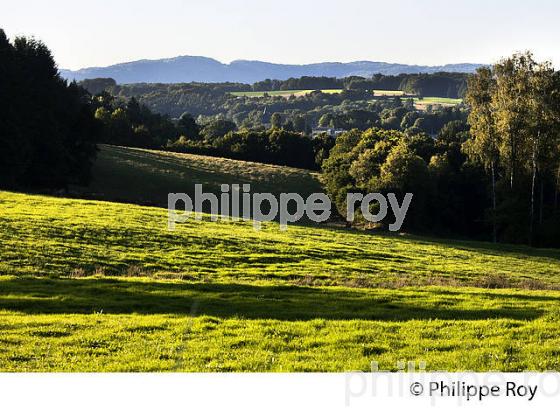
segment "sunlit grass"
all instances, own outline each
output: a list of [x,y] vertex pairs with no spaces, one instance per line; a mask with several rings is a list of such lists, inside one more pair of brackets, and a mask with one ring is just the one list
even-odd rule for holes
[[406,94],[401,90],[373,90],[374,95],[377,96],[403,96]]
[[[528,285],[553,289],[560,283],[560,251],[472,242],[444,241],[408,236],[383,236],[340,229],[294,226],[282,233],[274,223],[265,224],[263,231],[254,231],[250,222],[188,221],[173,232],[167,230],[167,210],[141,206],[0,192],[0,349],[0,371],[323,371],[368,370],[373,359],[384,369],[396,370],[398,360],[425,361],[429,370],[560,370],[560,330],[558,326],[560,290],[528,290]],[[484,284],[507,287],[503,289],[486,289]]]
[[[285,97],[296,96],[294,97],[304,96],[318,90],[308,89],[310,90],[288,90],[266,91],[253,91],[233,92],[229,93],[235,96],[239,96],[255,98],[264,97],[265,95],[272,96],[278,96]],[[342,92],[342,89],[322,89],[321,92],[327,94],[337,94]]]
[[[286,97],[295,96],[297,97],[306,95],[318,90],[308,89],[310,90],[289,90],[267,91],[254,91],[232,92],[230,94],[241,97],[264,97],[265,95],[272,96],[279,96]],[[400,90],[371,90],[375,96],[403,96],[404,92]],[[344,91],[343,89],[323,89],[319,91],[326,94],[338,94]]]
[[412,98],[414,104],[417,108],[424,109],[429,105],[436,106],[452,106],[460,104],[464,101],[460,98],[456,98],[434,97],[424,97],[422,98]]
[[0,268],[4,273],[18,275],[66,276],[79,268],[90,274],[98,268],[111,275],[124,275],[132,267],[154,274],[168,272],[200,278],[226,278],[239,281],[271,280],[281,282],[302,280],[330,285],[342,284],[351,279],[362,279],[372,285],[390,283],[448,279],[469,284],[489,275],[502,275],[515,283],[531,279],[547,285],[560,284],[560,251],[533,249],[521,246],[497,246],[485,243],[441,241],[418,237],[376,235],[342,229],[317,228],[291,225],[285,233],[274,223],[265,224],[260,231],[254,230],[251,222],[207,221],[188,220],[177,225],[176,231],[169,231],[167,225],[167,210],[123,204],[15,194],[4,192],[0,195],[2,211],[0,222]]

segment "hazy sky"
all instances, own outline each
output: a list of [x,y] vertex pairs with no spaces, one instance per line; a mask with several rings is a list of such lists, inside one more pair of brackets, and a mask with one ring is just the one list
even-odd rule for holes
[[515,51],[531,49],[539,59],[549,59],[560,67],[560,0],[287,0],[277,1],[255,0],[91,0],[87,2],[72,0],[0,0],[0,25],[11,38],[17,35],[32,35],[48,44],[61,68],[76,68],[105,65],[146,58],[158,58],[182,55],[203,55],[227,62],[237,59],[254,59],[283,63],[368,60],[433,65],[464,62],[490,63]]

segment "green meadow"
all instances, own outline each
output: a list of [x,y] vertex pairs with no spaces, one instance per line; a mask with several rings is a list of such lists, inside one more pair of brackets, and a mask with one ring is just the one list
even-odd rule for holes
[[301,169],[214,157],[136,148],[101,145],[92,169],[93,179],[88,187],[74,187],[73,191],[82,196],[97,199],[167,207],[167,197],[169,192],[184,192],[194,196],[194,184],[202,184],[204,192],[212,192],[219,195],[221,184],[251,184],[251,192],[268,192],[278,195],[283,192],[297,192],[305,196],[322,191],[319,174]]
[[[422,97],[422,98],[406,95],[402,90],[372,90],[374,96],[381,97],[400,97],[412,100],[416,108],[423,110],[427,108],[430,105],[448,107],[458,105],[464,101],[460,98],[430,97]],[[266,91],[231,92],[233,96],[255,98],[264,97],[265,95],[272,96],[290,97],[293,96],[297,97],[304,96],[316,90],[282,90],[280,91]],[[333,94],[341,93],[344,90],[338,89],[327,89],[325,90],[318,90],[324,93]]]
[[[275,96],[288,97],[293,96],[297,97],[306,95],[313,92],[318,90],[308,89],[310,90],[288,90],[266,91],[252,91],[232,92],[229,94],[240,97],[263,97],[266,95],[271,96]],[[342,89],[322,89],[321,92],[328,94],[337,94],[342,92]]]
[[460,104],[464,101],[460,98],[456,98],[434,97],[424,97],[422,98],[413,98],[414,105],[418,108],[423,109],[430,105],[437,106],[452,106]]
[[283,233],[276,223],[266,223],[261,231],[254,231],[250,222],[190,220],[168,231],[166,209],[92,200],[67,199],[2,191],[0,199],[0,371],[325,371],[368,370],[375,360],[381,369],[396,370],[399,360],[424,361],[428,370],[468,370],[485,371],[560,370],[560,251],[416,237],[373,234],[330,227],[292,226]]
[[[310,89],[308,90],[289,90],[267,91],[254,91],[232,92],[230,94],[240,97],[264,97],[265,95],[272,96],[280,96],[285,97],[296,96],[294,97],[304,96],[311,93],[315,91],[320,91],[326,94],[336,94],[340,93],[345,90],[339,89],[330,89],[314,90]],[[403,96],[405,92],[398,90],[371,90],[375,96]]]

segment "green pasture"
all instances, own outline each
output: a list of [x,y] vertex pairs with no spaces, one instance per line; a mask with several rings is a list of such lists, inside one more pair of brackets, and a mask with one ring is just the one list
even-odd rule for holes
[[174,231],[167,230],[167,210],[155,207],[0,192],[0,371],[326,371],[367,370],[374,359],[382,369],[395,370],[401,360],[425,361],[428,370],[560,370],[560,290],[560,251],[406,236],[378,235],[336,228],[293,226],[283,233],[276,223],[266,223],[261,231],[255,231],[250,222],[189,220]]

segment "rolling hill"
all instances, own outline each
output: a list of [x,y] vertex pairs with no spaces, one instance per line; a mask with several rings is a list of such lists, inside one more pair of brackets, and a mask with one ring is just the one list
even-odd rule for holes
[[320,189],[317,175],[303,170],[208,157],[102,145],[94,170],[94,182],[81,194],[98,199],[130,202],[134,204],[85,199],[71,199],[0,191],[0,371],[330,371],[369,370],[373,360],[384,370],[397,370],[399,361],[426,362],[426,370],[523,371],[560,370],[560,309],[560,251],[465,241],[448,241],[410,235],[377,234],[326,226],[293,225],[281,232],[276,222],[264,223],[262,230],[254,230],[251,221],[211,221],[208,214],[199,221],[191,218],[168,231],[166,209],[138,204],[163,205],[168,191],[185,191],[194,183],[202,183],[212,191],[221,183],[250,183],[260,191],[309,193]]
[[63,77],[72,80],[79,81],[92,78],[113,78],[120,84],[135,83],[230,82],[245,83],[249,84],[267,79],[273,79],[284,80],[292,77],[296,78],[304,76],[318,76],[337,77],[360,76],[369,77],[377,73],[389,75],[417,73],[454,72],[474,72],[481,64],[450,64],[439,66],[426,66],[367,61],[359,61],[346,63],[330,62],[300,65],[279,64],[257,61],[238,60],[225,64],[211,58],[195,56],[178,56],[180,57],[154,60],[141,60],[117,64],[105,67],[97,67],[85,68],[73,71],[64,69],[60,70]]
[[426,238],[376,235],[348,230],[293,226],[283,233],[275,223],[267,223],[261,231],[254,231],[250,222],[217,222],[188,220],[174,231],[167,231],[167,210],[153,207],[0,192],[0,371],[328,371],[369,370],[372,361],[377,361],[380,369],[397,370],[398,360],[425,361],[427,370],[526,371],[560,370],[558,318],[560,272],[559,251],[469,242],[444,242]]
[[[559,343],[560,251],[474,242],[438,240],[408,235],[384,235],[331,227],[292,225],[284,232],[272,221],[256,232],[250,221],[210,221],[208,214],[200,221],[189,219],[174,231],[167,230],[167,209],[95,200],[59,198],[0,191],[0,371],[328,371],[369,370],[372,361],[377,361],[380,369],[395,370],[401,360],[425,361],[427,370],[470,370],[483,371],[560,370]],[[311,192],[321,189],[316,175],[302,170],[208,157],[102,145],[94,171],[94,182],[86,189],[88,197],[160,205],[169,190],[183,192],[196,182],[216,190],[219,183],[248,182],[260,190]]]
[[319,174],[307,170],[222,158],[145,149],[105,145],[101,145],[92,170],[93,178],[88,187],[74,187],[75,193],[89,198],[156,206],[167,207],[167,195],[171,192],[184,192],[193,196],[195,184],[202,184],[204,192],[211,192],[220,195],[220,184],[251,184],[251,192],[268,192],[278,195],[282,192],[297,192],[304,196],[317,192],[322,192],[322,187],[319,181]]

